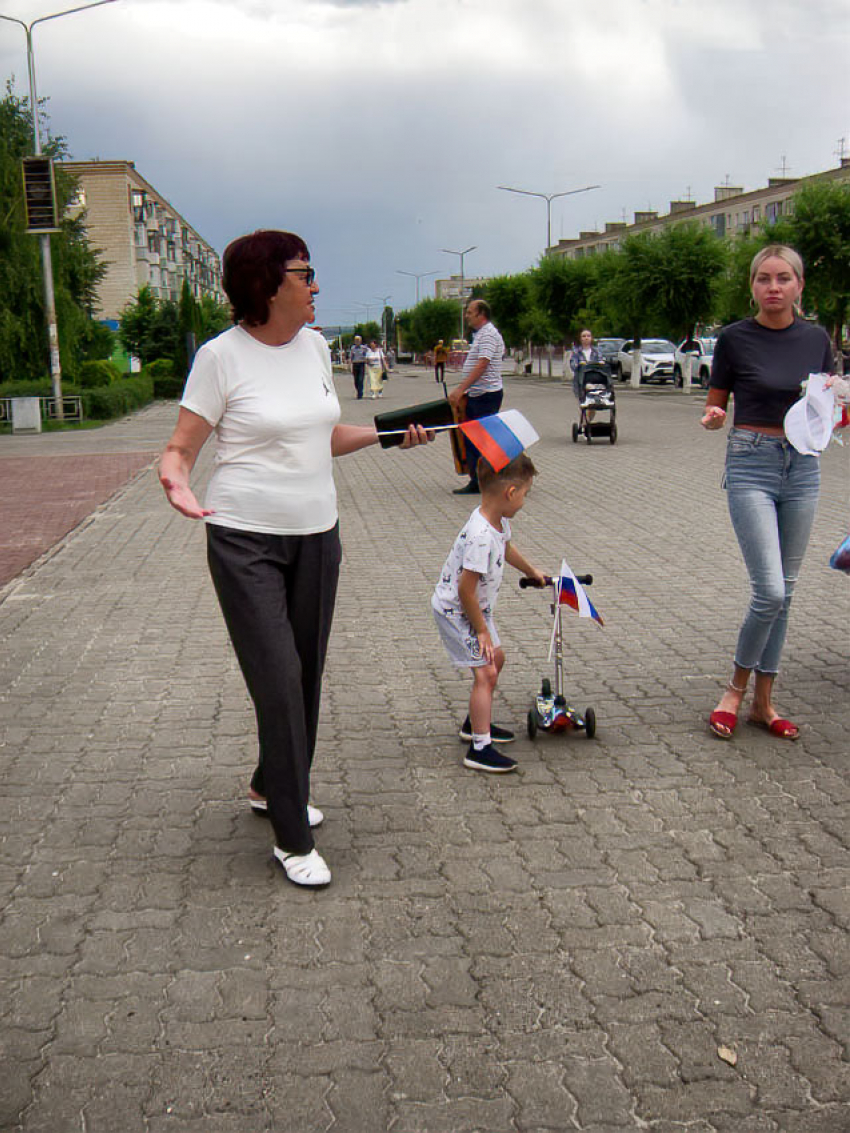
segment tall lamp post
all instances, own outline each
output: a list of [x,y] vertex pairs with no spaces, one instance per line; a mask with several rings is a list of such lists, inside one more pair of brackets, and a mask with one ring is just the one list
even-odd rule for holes
[[601,187],[598,185],[593,185],[577,189],[550,194],[503,186],[496,187],[504,191],[541,198],[545,200],[547,205],[547,233],[545,254],[548,255],[551,244],[551,204],[554,199],[586,192]]
[[387,303],[391,297],[391,294],[383,297],[379,296],[375,297],[381,304],[381,333],[384,347],[388,349],[387,334],[387,328],[385,324]]
[[459,337],[464,337],[464,309],[465,305],[464,284],[464,259],[465,255],[474,250],[476,250],[477,246],[471,246],[462,251],[446,249],[440,249],[447,254],[458,255],[460,259],[460,300],[461,304],[460,319],[460,332]]
[[397,273],[412,277],[416,282],[416,304],[418,305],[420,298],[420,279],[426,277],[438,274],[438,271],[432,271],[420,273],[415,273],[403,270],[404,269],[396,269]]
[[[50,356],[50,363],[55,416],[61,420],[64,416],[62,396],[61,369],[55,302],[50,236],[46,233],[39,236],[42,264],[44,294]],[[33,127],[34,154],[39,157],[42,153],[33,41],[33,29],[38,24],[88,9],[116,2],[116,0],[97,0],[89,3],[38,18],[27,24],[20,19],[0,14],[0,19],[15,23],[24,28],[26,37],[29,90]]]

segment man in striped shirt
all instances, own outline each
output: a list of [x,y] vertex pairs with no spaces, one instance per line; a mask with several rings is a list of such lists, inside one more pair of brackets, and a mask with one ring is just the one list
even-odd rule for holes
[[[464,363],[462,380],[449,395],[450,402],[456,408],[463,396],[467,395],[466,420],[479,419],[499,412],[503,397],[502,364],[504,353],[504,342],[500,333],[490,320],[491,312],[488,304],[482,299],[471,299],[465,308],[466,323],[475,331],[472,344]],[[470,477],[469,484],[454,490],[454,494],[478,494],[477,465],[480,453],[466,438],[467,466]]]

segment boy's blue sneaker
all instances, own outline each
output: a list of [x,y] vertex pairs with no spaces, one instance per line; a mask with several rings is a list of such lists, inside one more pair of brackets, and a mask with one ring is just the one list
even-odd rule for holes
[[[507,743],[514,742],[515,738],[514,733],[497,725],[491,724],[490,729],[491,742],[496,743]],[[459,734],[460,738],[466,741],[472,741],[473,737],[471,724],[469,716],[467,716],[460,730]]]
[[508,773],[516,770],[517,762],[509,757],[503,755],[491,744],[477,751],[471,744],[464,760],[464,766],[473,769],[493,773]]

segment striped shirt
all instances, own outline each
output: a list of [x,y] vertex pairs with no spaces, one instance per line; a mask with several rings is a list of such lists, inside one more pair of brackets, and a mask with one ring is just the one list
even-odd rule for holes
[[501,390],[503,386],[502,377],[502,362],[504,354],[504,342],[501,335],[492,322],[488,321],[475,332],[471,346],[463,365],[463,374],[468,375],[482,358],[488,359],[488,365],[483,375],[467,389],[468,397],[475,397],[488,392]]

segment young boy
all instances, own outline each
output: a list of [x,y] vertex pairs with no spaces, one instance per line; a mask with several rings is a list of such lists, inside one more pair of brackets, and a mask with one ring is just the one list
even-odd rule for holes
[[461,729],[461,738],[472,740],[463,764],[472,769],[503,774],[516,769],[516,761],[498,752],[492,742],[507,743],[515,738],[511,732],[491,724],[492,698],[505,657],[492,616],[506,562],[540,583],[547,577],[531,565],[511,542],[510,519],[522,508],[537,470],[524,452],[497,473],[483,457],[477,462],[481,501],[458,536],[442,570],[431,604],[438,629],[453,665],[472,668],[473,682],[467,719]]

